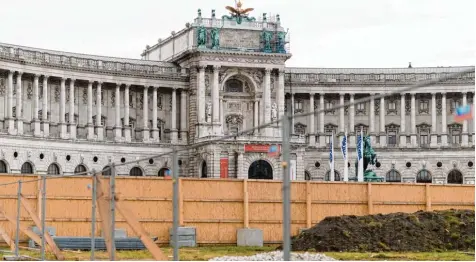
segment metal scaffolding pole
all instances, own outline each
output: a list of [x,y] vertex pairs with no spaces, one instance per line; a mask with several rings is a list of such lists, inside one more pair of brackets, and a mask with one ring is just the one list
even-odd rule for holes
[[16,226],[16,230],[15,249],[15,255],[18,259],[19,255],[19,245],[20,227],[20,221],[21,203],[21,196],[22,186],[22,182],[20,179],[18,182],[17,201],[17,211]]
[[282,189],[283,199],[283,254],[284,252],[283,259],[285,261],[290,261],[290,140],[290,118],[288,112],[283,118],[283,124],[282,122],[283,132],[283,137],[282,150],[283,154],[282,158],[283,178],[283,185]]
[[46,200],[46,174],[42,174],[42,184],[41,193],[42,197],[41,202],[41,233],[42,231],[41,238],[41,259],[42,261],[46,260],[45,255],[45,240],[44,238],[46,229],[45,226]]
[[173,244],[173,260],[175,261],[179,261],[179,257],[178,236],[178,220],[179,212],[178,207],[179,209],[179,198],[178,194],[179,186],[179,180],[178,182],[179,177],[178,162],[177,152],[176,148],[174,148],[173,153],[173,160],[172,158],[173,164],[172,168],[173,182],[173,240],[172,238]]
[[115,182],[116,170],[114,162],[111,167],[110,188],[110,198],[111,226],[111,230],[110,234],[111,242],[111,253],[110,255],[111,261],[115,261],[115,249],[116,251],[115,242]]
[[96,209],[96,203],[97,195],[96,186],[97,188],[96,174],[95,170],[93,170],[92,175],[92,181],[93,179],[92,186],[92,206],[91,227],[91,249],[90,260],[93,261],[95,260],[95,239]]

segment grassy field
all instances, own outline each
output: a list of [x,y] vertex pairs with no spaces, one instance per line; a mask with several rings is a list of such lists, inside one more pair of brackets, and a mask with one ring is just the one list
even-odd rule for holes
[[[330,252],[324,254],[339,260],[362,260],[366,261],[373,260],[401,260],[452,261],[474,261],[475,257],[471,254],[460,252],[443,252],[399,253],[393,252],[371,253],[337,252]],[[263,252],[267,252],[275,250],[276,246],[254,247],[218,246],[208,247],[186,248],[180,248],[180,260],[190,261],[203,261],[220,256],[248,256]],[[118,251],[116,260],[153,260],[148,251]],[[74,261],[82,261],[90,259],[90,252],[68,251],[62,251],[67,260]],[[40,258],[39,252],[22,250],[21,254],[36,258]],[[108,260],[108,254],[105,252],[96,252],[96,260]],[[172,248],[165,247],[160,249],[172,260]],[[47,254],[47,260],[56,260],[52,254]]]

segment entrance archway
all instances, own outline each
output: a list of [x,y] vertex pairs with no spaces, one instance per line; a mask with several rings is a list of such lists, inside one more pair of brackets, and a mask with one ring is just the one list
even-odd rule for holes
[[273,178],[273,170],[271,166],[267,161],[263,160],[257,160],[250,165],[248,173],[248,178],[251,179],[267,179],[272,180]]
[[461,172],[455,169],[453,169],[453,170],[449,172],[447,179],[448,184],[463,184],[463,176]]
[[201,178],[206,178],[208,177],[207,172],[207,166],[206,161],[203,161],[201,168]]

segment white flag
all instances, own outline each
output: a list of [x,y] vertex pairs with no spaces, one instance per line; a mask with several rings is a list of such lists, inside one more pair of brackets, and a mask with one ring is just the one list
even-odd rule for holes
[[343,156],[344,164],[344,174],[343,181],[348,181],[348,158],[347,141],[347,132],[345,132],[345,134],[342,140],[341,147],[341,151]]
[[331,181],[335,181],[334,166],[334,148],[333,144],[334,140],[334,134],[332,133],[330,144],[330,153],[329,157],[330,171],[329,180]]

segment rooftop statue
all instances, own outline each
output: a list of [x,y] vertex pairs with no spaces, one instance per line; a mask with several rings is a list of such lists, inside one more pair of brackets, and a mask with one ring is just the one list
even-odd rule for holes
[[241,24],[243,19],[245,19],[248,21],[255,21],[255,18],[250,18],[248,17],[248,13],[254,10],[254,8],[250,8],[242,9],[242,5],[241,0],[235,1],[235,7],[227,6],[225,8],[230,11],[231,18],[230,16],[223,16],[223,18],[226,18],[230,20],[234,18],[238,24]]

